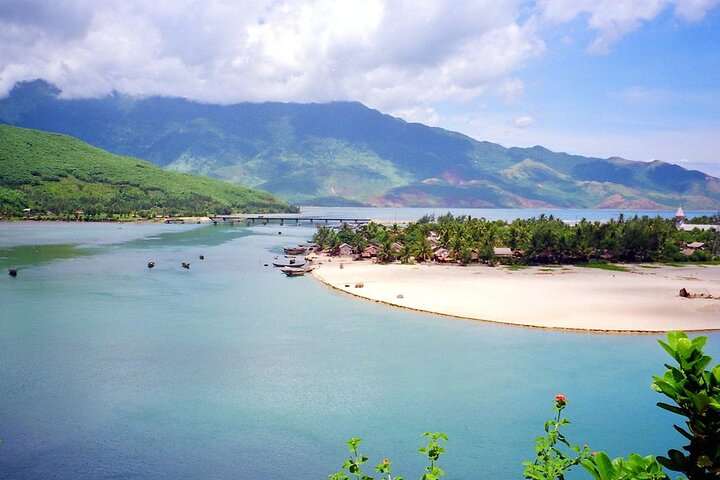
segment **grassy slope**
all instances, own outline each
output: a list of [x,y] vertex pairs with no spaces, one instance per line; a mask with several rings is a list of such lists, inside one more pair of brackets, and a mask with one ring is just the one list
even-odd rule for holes
[[0,212],[16,216],[25,208],[41,211],[49,210],[59,214],[66,214],[82,208],[86,214],[145,212],[179,214],[199,214],[236,211],[289,211],[290,207],[267,193],[200,176],[166,171],[150,163],[133,158],[114,155],[67,136],[0,125]]

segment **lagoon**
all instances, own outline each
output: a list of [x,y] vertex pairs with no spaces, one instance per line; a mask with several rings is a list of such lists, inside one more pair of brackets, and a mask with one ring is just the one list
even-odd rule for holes
[[[654,405],[663,398],[649,389],[652,374],[662,374],[665,357],[654,336],[582,334],[501,326],[397,310],[345,296],[308,277],[288,278],[265,265],[286,246],[308,240],[314,230],[306,225],[236,227],[205,225],[4,223],[0,225],[0,434],[0,479],[197,478],[265,479],[323,478],[338,469],[346,456],[345,439],[363,436],[362,450],[376,463],[386,456],[394,461],[394,473],[418,479],[424,463],[417,452],[423,431],[443,430],[451,437],[440,463],[449,478],[521,478],[521,461],[533,458],[533,441],[550,415],[554,394],[563,393],[569,398],[570,440],[616,456],[634,452],[660,454],[683,443],[671,425],[675,418]],[[378,209],[371,218],[414,220],[431,210]],[[720,362],[720,334],[712,332],[706,351]],[[3,274],[10,265],[20,268],[17,279]],[[565,212],[560,217],[572,220],[579,213]],[[183,260],[192,262],[189,271],[179,267]],[[504,213],[481,211],[487,219]],[[146,269],[149,259],[157,263],[153,270]],[[579,469],[571,478],[587,478]]]

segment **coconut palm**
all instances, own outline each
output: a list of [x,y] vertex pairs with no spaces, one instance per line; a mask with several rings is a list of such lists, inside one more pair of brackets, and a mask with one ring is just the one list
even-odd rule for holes
[[432,248],[429,241],[424,237],[422,237],[415,243],[413,253],[416,260],[420,262],[427,261],[433,258],[433,253]]

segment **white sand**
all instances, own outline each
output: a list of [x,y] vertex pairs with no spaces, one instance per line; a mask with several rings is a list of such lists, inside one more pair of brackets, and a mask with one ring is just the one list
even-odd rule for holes
[[[442,265],[430,264],[408,265],[378,265],[370,262],[320,256],[314,263],[319,266],[312,274],[327,285],[350,294],[400,307],[458,317],[532,327],[611,332],[646,332],[720,330],[720,266],[695,266],[647,268],[632,265],[629,273],[567,266],[551,268],[534,267],[513,271],[503,267]],[[678,291],[684,287],[692,294],[708,294],[717,298],[681,298]]]

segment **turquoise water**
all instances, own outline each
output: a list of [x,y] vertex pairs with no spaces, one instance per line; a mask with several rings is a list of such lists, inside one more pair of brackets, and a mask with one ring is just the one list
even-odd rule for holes
[[[673,417],[653,405],[662,398],[648,388],[652,374],[662,373],[665,356],[652,336],[614,336],[566,333],[507,327],[397,310],[342,295],[309,278],[287,278],[271,267],[265,267],[284,246],[308,240],[313,228],[275,225],[248,228],[192,225],[0,224],[0,420],[0,479],[155,479],[159,478],[320,479],[337,470],[345,457],[345,440],[352,436],[364,437],[363,450],[375,462],[390,456],[398,474],[418,479],[423,463],[417,451],[425,430],[444,430],[451,438],[441,464],[448,472],[446,478],[521,478],[521,462],[533,457],[533,439],[541,433],[557,392],[569,397],[570,439],[618,455],[632,451],[659,454],[682,443],[672,428]],[[711,333],[708,353],[720,360],[720,335]],[[4,273],[9,264],[20,268],[14,279]],[[192,262],[189,271],[179,267],[183,260]],[[151,271],[145,267],[150,259],[158,265]]]

